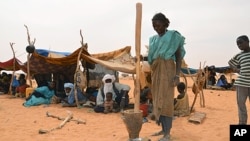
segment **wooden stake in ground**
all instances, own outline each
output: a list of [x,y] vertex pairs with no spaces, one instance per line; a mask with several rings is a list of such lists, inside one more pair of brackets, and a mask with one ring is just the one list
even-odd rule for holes
[[68,121],[71,121],[69,120],[73,118],[73,114],[69,111],[68,110],[68,115],[59,126],[56,127],[49,130],[39,129],[39,134],[44,134],[48,133],[57,129],[61,129]]

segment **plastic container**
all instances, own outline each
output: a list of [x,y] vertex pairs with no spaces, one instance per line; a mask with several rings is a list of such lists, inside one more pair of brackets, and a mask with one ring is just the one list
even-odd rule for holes
[[30,88],[26,88],[25,97],[28,98],[34,90],[35,88],[28,87]]

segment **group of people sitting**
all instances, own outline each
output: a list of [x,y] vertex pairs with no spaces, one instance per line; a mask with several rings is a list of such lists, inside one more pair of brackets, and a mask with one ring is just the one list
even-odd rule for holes
[[[128,106],[129,102],[129,97],[128,93],[130,90],[130,86],[125,84],[122,84],[115,81],[115,77],[113,75],[107,74],[102,78],[103,85],[102,87],[98,89],[98,91],[95,102],[96,103],[93,109],[96,112],[108,113],[109,112],[118,112]],[[32,93],[26,100],[23,104],[26,107],[35,106],[43,104],[50,104],[52,100],[55,96],[55,87],[56,85],[54,81],[50,82],[48,82],[48,85],[39,87],[35,89]],[[85,104],[89,99],[88,94],[85,94],[87,93],[81,91],[80,88],[74,86],[74,84],[72,83],[64,83],[64,88],[66,96],[67,97],[57,97],[57,101],[60,101],[63,107],[70,107],[77,106],[76,104],[75,93],[75,88],[76,88],[77,99],[81,105]],[[111,95],[111,98],[110,96],[106,95]]]
[[[11,93],[12,95],[18,97],[25,97],[25,91],[27,87],[29,87],[30,86],[26,84],[26,78],[25,74],[22,73],[18,75],[8,74],[6,72],[2,72],[0,76],[0,91],[4,93],[5,94],[12,92]],[[12,78],[13,75],[13,80]],[[11,85],[11,90],[10,88]],[[11,81],[12,79],[12,83]],[[10,89],[11,91],[9,91]]]
[[234,89],[234,84],[233,86],[235,79],[232,79],[230,84],[229,81],[228,83],[226,76],[223,74],[222,73],[217,81],[216,76],[216,74],[214,66],[212,66],[209,71],[208,80],[208,85],[222,87],[220,88],[229,89]]
[[[129,85],[116,82],[114,75],[107,74],[102,78],[103,86],[98,89],[95,102],[93,106],[93,110],[98,113],[104,113],[106,114],[112,112],[118,112],[129,106],[129,96],[128,94],[131,89]],[[23,104],[26,107],[35,106],[43,104],[51,104],[52,100],[55,96],[55,87],[56,85],[54,81],[48,83],[48,85],[36,88]],[[189,115],[189,107],[188,96],[185,90],[186,86],[182,81],[177,85],[177,89],[180,94],[173,100],[174,106],[174,116],[185,116]],[[75,91],[75,87],[73,83],[64,83],[64,88],[66,97],[62,98],[58,97],[57,98],[63,107],[72,107],[76,106]],[[152,106],[152,94],[149,87],[145,87],[142,91],[140,97],[140,103],[143,104],[147,103]],[[90,100],[88,94],[87,94],[76,87],[76,92],[78,101],[80,105],[84,105],[88,101]],[[147,113],[152,113],[152,107],[149,107]]]
[[16,97],[20,97],[23,98],[25,97],[26,89],[26,88],[30,87],[26,82],[25,74],[20,74],[18,80],[16,76],[13,77],[12,84],[12,95]]
[[234,84],[235,78],[234,80],[233,78],[231,83],[228,83],[227,78],[226,79],[225,75],[222,74],[218,80],[216,84],[216,86],[223,87],[221,88],[228,89],[233,89],[234,88]]

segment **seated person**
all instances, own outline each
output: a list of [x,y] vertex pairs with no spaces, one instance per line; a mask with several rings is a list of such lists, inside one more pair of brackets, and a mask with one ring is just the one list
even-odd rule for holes
[[106,98],[106,96],[105,96],[107,92],[112,92],[113,96],[113,100],[120,106],[117,108],[116,107],[117,112],[124,108],[124,107],[128,106],[129,102],[129,97],[128,93],[130,89],[130,86],[125,84],[121,84],[117,82],[115,82],[115,78],[114,75],[107,74],[103,77],[102,81],[103,83],[103,87],[99,88],[96,101],[96,106],[94,107],[94,111],[97,112],[104,112],[104,102]]
[[106,95],[106,100],[104,102],[104,113],[106,114],[110,112],[113,112],[113,106],[114,102],[112,98],[113,95],[112,92],[107,92]]
[[217,86],[227,89],[229,89],[233,86],[229,83],[228,83],[226,78],[225,75],[221,75],[217,82],[216,86]]
[[9,91],[10,82],[10,78],[6,72],[2,72],[1,79],[0,78],[1,83],[0,81],[1,85],[1,88],[4,94],[7,94]]
[[51,99],[55,94],[55,89],[54,91],[55,86],[55,82],[53,80],[52,82],[48,82],[48,85],[47,86],[43,86],[36,88],[26,100],[23,104],[25,107],[35,106],[43,104],[50,104]]
[[174,99],[174,116],[188,116],[190,113],[189,105],[189,101],[187,93],[185,92],[186,86],[183,82],[181,82],[177,85],[177,89],[179,93],[177,97],[175,98]]
[[216,84],[216,75],[215,66],[211,66],[209,69],[208,80],[208,85],[212,85],[212,86]]
[[13,76],[13,77],[11,89],[12,91],[12,95],[16,96],[15,95],[16,93],[16,89],[20,84],[16,77],[16,75]]
[[26,84],[26,80],[25,79],[21,79],[20,81],[20,85],[16,88],[16,95],[14,96],[19,97],[23,97],[21,98],[25,97],[26,89],[27,88],[30,86]]
[[148,109],[146,113],[152,113],[153,108],[152,95],[150,88],[146,86],[147,87],[145,87],[141,90],[140,97],[140,104],[142,105],[143,104],[147,104],[148,105]]
[[86,90],[86,95],[89,101],[96,103],[94,102],[96,102],[96,98],[98,93],[98,87],[95,87],[91,86],[93,87],[88,87]]
[[[74,91],[74,84],[72,83],[64,83],[64,86],[65,92],[67,96],[67,97],[62,100],[62,104],[64,105],[61,105],[65,107],[69,106],[69,107],[73,106],[77,106],[76,103]],[[86,96],[84,95],[82,91],[78,88],[77,91],[77,96],[79,103],[80,104],[84,104],[87,100]]]

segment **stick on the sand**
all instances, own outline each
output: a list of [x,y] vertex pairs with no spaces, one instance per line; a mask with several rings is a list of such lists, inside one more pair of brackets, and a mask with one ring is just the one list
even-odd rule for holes
[[[78,124],[86,124],[86,121],[85,120],[77,119],[71,119],[67,122],[72,121],[74,121]],[[55,118],[59,120],[65,120],[65,118],[64,118],[50,114],[49,112],[46,112],[47,117],[50,117]]]
[[68,115],[60,125],[56,127],[49,130],[40,129],[39,132],[39,134],[45,134],[57,129],[61,129],[69,120],[73,118],[73,114],[72,113],[68,111]]

